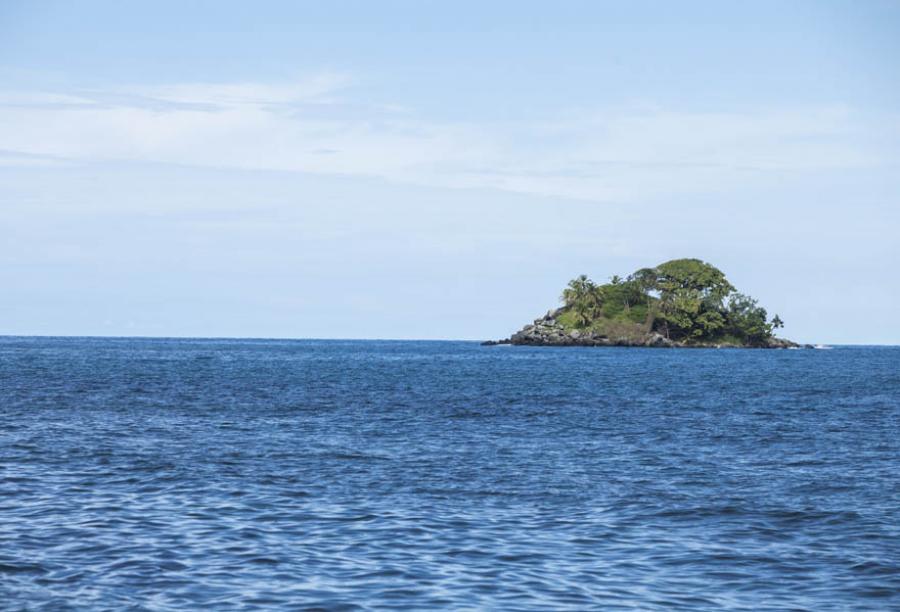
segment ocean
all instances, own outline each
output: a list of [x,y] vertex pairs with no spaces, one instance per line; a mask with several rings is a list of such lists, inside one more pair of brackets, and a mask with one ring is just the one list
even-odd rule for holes
[[0,339],[0,609],[214,610],[447,608],[522,610],[573,609],[900,610],[900,347],[836,347],[832,350],[760,350],[484,347],[468,342],[47,338],[4,337]]

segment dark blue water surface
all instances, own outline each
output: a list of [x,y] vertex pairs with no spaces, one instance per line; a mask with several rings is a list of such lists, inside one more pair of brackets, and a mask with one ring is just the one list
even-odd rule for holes
[[11,609],[121,609],[424,608],[436,606],[503,609],[897,609],[900,605],[900,347],[786,351],[488,347],[456,342],[298,341],[0,338],[0,606]]

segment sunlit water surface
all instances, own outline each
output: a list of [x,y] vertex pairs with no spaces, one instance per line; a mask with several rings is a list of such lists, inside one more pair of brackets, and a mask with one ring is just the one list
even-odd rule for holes
[[887,609],[900,607],[900,352],[896,347],[789,351],[518,348],[447,342],[252,341],[0,338],[0,607],[12,609],[122,609],[423,608],[435,606],[516,609]]

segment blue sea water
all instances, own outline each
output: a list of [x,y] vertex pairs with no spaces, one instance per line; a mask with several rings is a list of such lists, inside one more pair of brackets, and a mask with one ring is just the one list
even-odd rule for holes
[[70,339],[0,337],[0,607],[7,609],[346,609],[367,608],[614,609],[877,610],[900,609],[900,348],[854,347],[797,351],[488,347],[459,342]]

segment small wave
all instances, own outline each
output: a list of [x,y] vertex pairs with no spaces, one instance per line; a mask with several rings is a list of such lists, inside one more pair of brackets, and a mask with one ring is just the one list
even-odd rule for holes
[[11,341],[0,337],[0,601],[0,609],[66,609],[66,596],[80,606],[116,609],[349,609],[352,600],[372,608],[535,609],[759,609],[900,609],[900,518],[894,493],[900,485],[900,348],[838,348],[842,359],[793,359],[780,352],[522,351],[478,351],[467,343],[267,342],[128,340],[33,340],[30,350],[8,350]]

